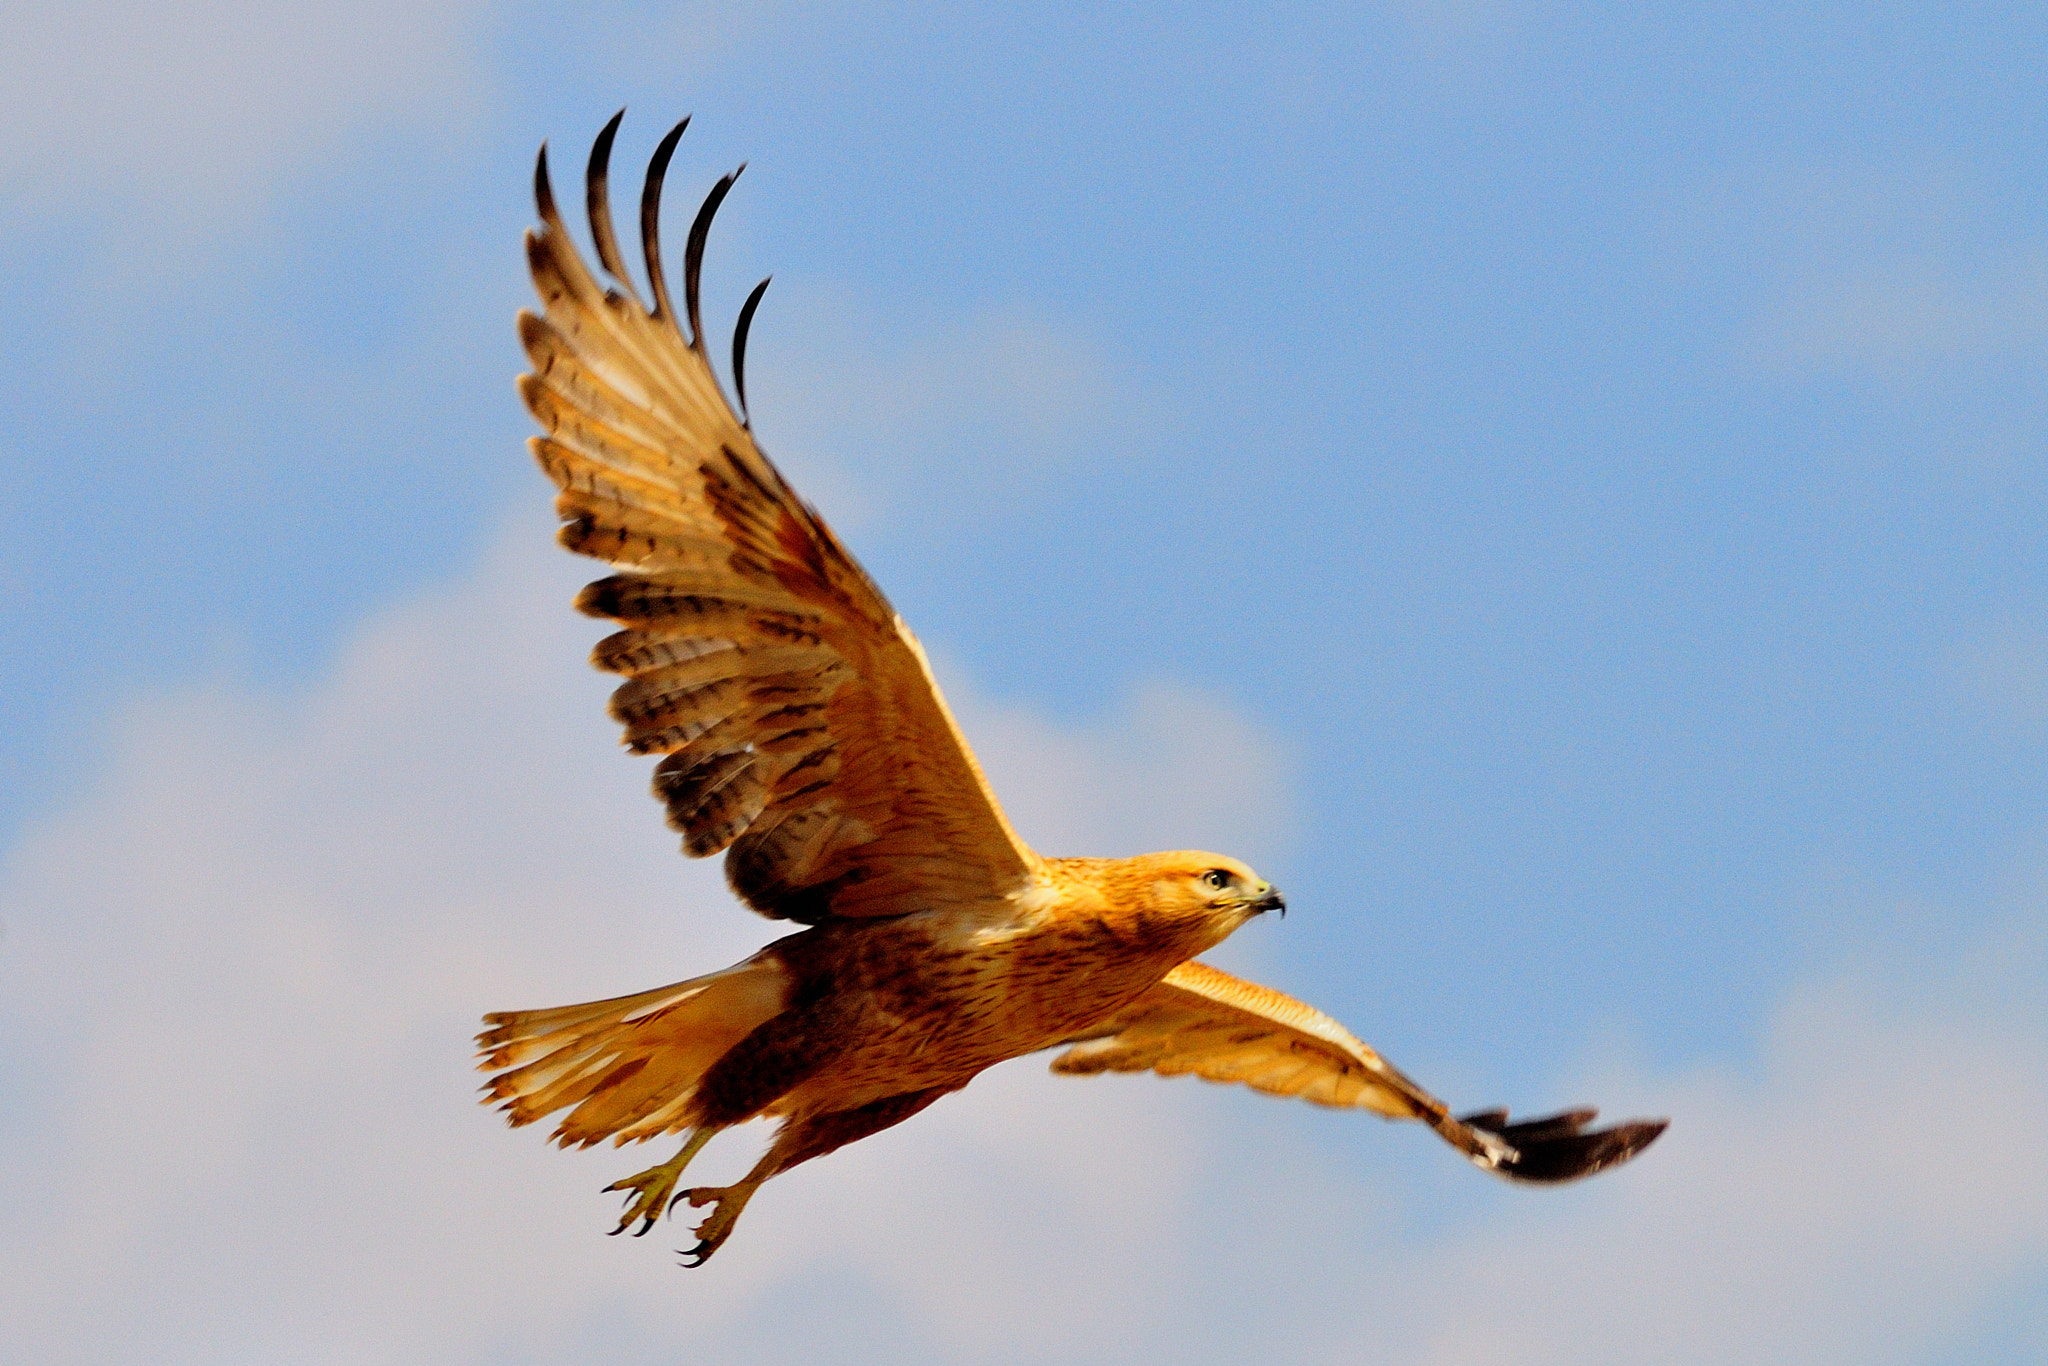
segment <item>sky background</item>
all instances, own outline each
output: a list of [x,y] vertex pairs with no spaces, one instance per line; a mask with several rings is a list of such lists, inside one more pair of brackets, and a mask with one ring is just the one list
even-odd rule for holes
[[[1325,7],[615,5],[159,2],[0,7],[0,350],[9,371],[0,643],[0,1360],[350,1363],[1167,1361],[1951,1363],[2048,1358],[2048,185],[2048,14],[2023,7],[1394,3]],[[1456,1106],[1672,1115],[1672,1130],[1633,1167],[1557,1192],[1486,1182],[1422,1129],[1157,1078],[1052,1079],[1038,1059],[1005,1065],[911,1123],[776,1181],[703,1271],[675,1267],[683,1226],[612,1241],[610,1181],[657,1160],[650,1150],[561,1155],[474,1105],[468,1041],[482,1012],[610,996],[723,967],[776,935],[675,849],[581,659],[601,630],[567,605],[593,568],[561,553],[513,387],[532,153],[549,140],[567,202],[591,136],[622,103],[619,179],[692,112],[668,185],[673,260],[700,193],[744,159],[705,269],[714,336],[772,270],[748,357],[756,431],[915,625],[1021,833],[1053,854],[1204,845],[1247,856],[1291,902],[1214,957],[1328,1010]],[[704,1157],[713,1177],[752,1160],[736,1136]]]

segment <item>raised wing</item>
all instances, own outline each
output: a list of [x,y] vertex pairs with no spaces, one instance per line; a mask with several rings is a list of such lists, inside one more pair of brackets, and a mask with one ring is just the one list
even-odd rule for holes
[[1598,1112],[1584,1108],[1537,1120],[1509,1124],[1505,1109],[1453,1118],[1444,1104],[1397,1070],[1333,1019],[1297,1000],[1193,961],[1178,966],[1099,1034],[1076,1043],[1051,1064],[1055,1072],[1074,1075],[1151,1070],[1167,1077],[1192,1074],[1211,1081],[1241,1083],[1268,1094],[1292,1096],[1325,1106],[1366,1109],[1387,1117],[1421,1119],[1480,1167],[1513,1180],[1552,1183],[1574,1180],[1628,1160],[1665,1129],[1666,1120],[1634,1121],[1604,1129],[1586,1130]]
[[[692,857],[731,849],[726,872],[735,891],[761,914],[806,922],[901,913],[932,904],[999,897],[1025,884],[1037,860],[1009,827],[935,685],[920,647],[870,579],[755,445],[748,425],[726,402],[708,360],[699,312],[699,272],[711,219],[738,172],[717,182],[689,233],[685,262],[687,339],[672,306],[659,255],[658,217],[662,179],[687,119],[661,142],[648,170],[639,219],[653,305],[642,304],[619,251],[608,205],[608,162],[618,116],[601,132],[588,165],[587,204],[596,254],[617,287],[601,285],[579,256],[555,206],[543,147],[535,177],[540,226],[525,241],[544,316],[521,311],[518,330],[534,371],[520,378],[520,393],[547,434],[529,445],[559,489],[560,542],[619,570],[584,589],[576,605],[625,627],[596,646],[593,663],[626,676],[609,705],[634,753],[664,754],[653,784]],[[736,377],[743,377],[745,331],[761,293],[757,288],[742,316],[734,345]]]

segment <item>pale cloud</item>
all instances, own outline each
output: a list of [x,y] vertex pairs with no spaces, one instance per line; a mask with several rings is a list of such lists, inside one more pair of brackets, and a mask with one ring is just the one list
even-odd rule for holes
[[1660,254],[1672,262],[1716,262],[1750,284],[1749,314],[1732,337],[1735,364],[1753,373],[1773,377],[1865,377],[1893,382],[1965,363],[1979,365],[2048,343],[2048,252],[2038,240],[1997,233],[2000,217],[1968,172],[1950,164],[1740,167],[1693,184],[1672,202]]
[[219,228],[268,195],[278,178],[321,162],[350,138],[407,128],[430,114],[438,122],[465,117],[480,98],[469,30],[487,8],[468,1],[266,4],[248,0],[99,1],[61,6],[16,4],[6,7],[7,44],[0,48],[0,99],[9,132],[0,160],[0,200],[32,213],[83,207],[119,214],[146,214],[154,231]]
[[1156,682],[1134,689],[1115,714],[1081,726],[1060,726],[1025,710],[991,706],[971,690],[953,686],[954,672],[939,661],[940,678],[966,699],[955,710],[976,739],[976,751],[999,788],[1019,806],[1019,830],[1034,846],[1079,856],[1124,856],[1167,847],[1211,848],[1255,861],[1283,856],[1294,828],[1290,754],[1281,742],[1212,697],[1178,685]]
[[1585,1094],[1631,1093],[1679,1119],[1649,1159],[1570,1214],[1534,1208],[1442,1252],[1427,1276],[1416,1277],[1418,1343],[1406,1360],[1433,1363],[1764,1362],[1837,1363],[1916,1360],[1992,1301],[2012,1279],[2048,1256],[2048,1179],[2032,1140],[2048,1123],[2048,996],[2042,988],[2039,936],[2003,945],[2013,956],[1973,963],[1931,1001],[1925,986],[1873,973],[1799,988],[1776,1012],[1753,1076],[1708,1069],[1658,1083],[1619,1075],[1586,1078]]
[[[475,1107],[467,1041],[484,1009],[592,998],[697,973],[738,959],[781,930],[734,907],[714,867],[682,860],[644,788],[647,762],[620,757],[601,710],[605,681],[581,663],[597,627],[565,608],[581,569],[524,524],[477,574],[367,625],[330,680],[296,696],[258,695],[225,683],[135,705],[114,734],[101,793],[25,836],[5,875],[2,1010],[28,1064],[13,1088],[30,1108],[7,1122],[0,1266],[12,1350],[31,1360],[423,1360],[583,1338],[597,1319],[625,1337],[687,1306],[696,1330],[734,1322],[793,1273],[838,1264],[885,1285],[935,1342],[983,1351],[998,1300],[1057,1292],[1069,1303],[1060,1334],[1114,1333],[1120,1292],[1043,1269],[1043,1249],[1064,1243],[1136,1257],[1153,1221],[1126,1213],[1172,1200],[1185,1182],[1190,1141],[1161,1124],[1144,1089],[1058,1086],[1048,1076],[993,1077],[923,1118],[907,1139],[885,1138],[788,1180],[757,1207],[714,1278],[686,1279],[658,1244],[598,1238],[612,1207],[596,1188],[647,1161],[641,1152],[562,1156]],[[1124,849],[1185,825],[1230,845],[1237,788],[1277,798],[1280,766],[1253,728],[1199,695],[1162,689],[1138,696],[1130,719],[1074,734],[959,689],[963,712],[990,735],[989,767],[1027,829],[1061,831],[1085,811],[1095,842]],[[1246,811],[1243,832],[1270,844],[1286,834],[1269,812]],[[981,1287],[929,1273],[933,1260],[980,1268]],[[710,1161],[741,1163],[746,1144],[731,1139]]]
[[816,281],[777,281],[781,312],[765,311],[750,340],[749,392],[761,440],[843,528],[856,529],[920,505],[938,480],[970,506],[1013,516],[1048,482],[1082,480],[1176,433],[1152,389],[1129,364],[1070,320],[1056,321],[1024,308],[994,309],[972,318],[905,321],[880,303]]
[[[1912,961],[1807,986],[1781,1004],[1751,1065],[1670,1073],[1587,1064],[1556,1097],[1678,1119],[1658,1148],[1629,1170],[1559,1193],[1484,1184],[1424,1134],[1179,1081],[1054,1079],[1033,1059],[999,1069],[909,1124],[778,1180],[713,1266],[688,1274],[673,1265],[678,1225],[639,1241],[600,1237],[614,1210],[597,1188],[652,1159],[652,1149],[562,1155],[475,1106],[467,1040],[482,1010],[610,995],[734,961],[777,931],[731,905],[713,867],[682,861],[600,711],[606,681],[580,664],[595,627],[563,607],[582,570],[522,524],[475,574],[366,625],[328,680],[292,696],[217,684],[134,705],[113,736],[99,793],[25,835],[0,882],[0,1009],[14,1058],[0,1131],[0,1303],[18,1361],[805,1360],[1238,1360],[1254,1348],[1286,1359],[1496,1363],[1912,1360],[2048,1254],[2048,1179],[2030,1137],[2048,1127],[2048,1028],[2040,934],[2019,933],[1931,974]],[[1135,693],[1122,715],[1068,728],[986,698],[947,669],[964,722],[1023,828],[1055,850],[1204,842],[1264,856],[1288,842],[1286,750],[1214,700],[1163,685]],[[1425,1161],[1473,1195],[1453,1234],[1397,1180]],[[705,1156],[714,1178],[749,1161],[750,1143],[730,1137]]]

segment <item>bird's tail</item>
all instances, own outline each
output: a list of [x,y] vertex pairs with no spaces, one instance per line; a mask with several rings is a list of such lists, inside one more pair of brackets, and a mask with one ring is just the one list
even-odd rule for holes
[[480,1070],[496,1073],[483,1087],[486,1104],[499,1103],[515,1127],[525,1124],[570,1106],[551,1137],[563,1146],[590,1146],[609,1136],[618,1143],[655,1137],[688,1126],[688,1106],[704,1073],[731,1047],[786,1006],[790,992],[789,974],[772,951],[717,973],[630,996],[550,1009],[493,1013],[484,1017],[488,1028],[477,1036]]

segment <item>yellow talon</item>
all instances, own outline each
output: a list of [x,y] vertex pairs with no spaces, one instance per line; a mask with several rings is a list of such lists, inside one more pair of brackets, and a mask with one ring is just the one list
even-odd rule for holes
[[701,1266],[726,1241],[744,1208],[762,1181],[750,1180],[721,1188],[692,1188],[679,1196],[695,1208],[714,1203],[713,1212],[694,1230],[700,1242],[685,1254],[687,1266]]
[[618,1226],[611,1232],[614,1236],[623,1231],[637,1218],[644,1221],[634,1236],[643,1236],[673,1204],[674,1189],[687,1165],[718,1130],[706,1127],[695,1130],[675,1157],[668,1162],[613,1183],[605,1188],[606,1192],[623,1190],[638,1191],[637,1196],[631,1198]]

